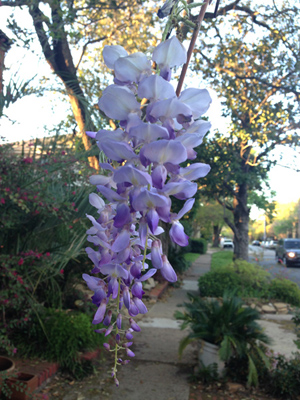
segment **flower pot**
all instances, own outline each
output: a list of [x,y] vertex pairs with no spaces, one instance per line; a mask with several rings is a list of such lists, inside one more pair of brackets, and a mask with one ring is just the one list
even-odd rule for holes
[[219,354],[219,346],[210,343],[203,340],[199,342],[199,346],[198,359],[199,368],[204,367],[202,366],[207,367],[215,363],[217,366],[217,371],[219,375],[222,375],[225,369],[225,363],[220,359]]
[[7,378],[10,373],[14,370],[15,366],[14,362],[9,358],[8,357],[0,356],[0,394],[1,394],[3,382],[3,380]]
[[26,373],[19,372],[16,377],[12,377],[7,379],[6,383],[9,388],[11,392],[11,400],[26,400],[32,398],[31,394],[32,394],[34,390],[38,387],[38,376]]

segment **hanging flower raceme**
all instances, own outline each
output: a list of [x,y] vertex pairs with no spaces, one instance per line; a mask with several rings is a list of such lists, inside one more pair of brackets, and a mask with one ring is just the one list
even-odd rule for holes
[[[196,163],[182,168],[180,164],[196,157],[195,148],[200,145],[206,132],[210,129],[210,122],[199,119],[208,109],[211,101],[208,91],[204,89],[186,89],[178,98],[170,82],[171,68],[179,66],[186,62],[186,51],[175,36],[157,46],[151,59],[157,63],[157,70],[151,71],[151,62],[141,53],[128,54],[122,46],[105,46],[103,53],[104,61],[109,68],[114,69],[115,83],[104,90],[99,102],[99,108],[110,118],[120,121],[119,128],[112,132],[105,130],[89,134],[97,140],[98,146],[109,162],[100,164],[103,174],[91,176],[90,182],[96,186],[98,194],[94,193],[90,195],[90,204],[97,209],[97,217],[87,215],[93,226],[87,231],[89,241],[95,248],[87,247],[86,251],[94,266],[91,274],[100,274],[101,278],[84,274],[83,278],[94,293],[92,300],[97,307],[93,322],[96,326],[101,323],[105,326],[95,330],[108,336],[113,334],[114,345],[105,342],[104,347],[115,353],[115,364],[112,371],[112,375],[117,385],[117,366],[129,362],[118,355],[121,351],[126,357],[133,357],[134,353],[130,349],[134,332],[139,332],[140,328],[134,320],[135,315],[147,313],[147,309],[142,299],[144,292],[142,283],[151,277],[159,270],[166,281],[175,282],[178,277],[163,251],[159,235],[165,231],[159,226],[160,221],[171,224],[170,239],[179,246],[185,246],[189,243],[183,227],[179,221],[193,206],[197,185],[194,181],[206,175],[211,168],[206,164]],[[181,211],[177,214],[172,212],[172,197],[186,201]],[[151,260],[152,268],[148,267],[147,260]]]

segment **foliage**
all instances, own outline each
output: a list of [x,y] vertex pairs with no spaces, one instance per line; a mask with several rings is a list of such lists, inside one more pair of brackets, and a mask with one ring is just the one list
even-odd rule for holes
[[186,254],[190,254],[180,251],[178,252],[171,248],[172,249],[169,249],[168,257],[169,261],[173,267],[176,272],[176,273],[181,274],[187,270],[190,266],[191,264],[190,259],[186,258]]
[[233,253],[227,252],[219,252],[213,254],[211,271],[207,273],[199,278],[199,289],[202,296],[207,296],[220,297],[225,289],[229,288],[229,287],[236,291],[239,296],[246,297],[251,297],[255,296],[264,297],[268,297],[268,285],[270,278],[270,274],[256,264],[252,264],[242,260],[238,260],[230,263],[230,259]]
[[241,285],[239,277],[234,273],[223,272],[215,271],[210,271],[205,274],[199,278],[198,283],[199,287],[200,295],[204,297],[221,297],[226,289],[231,288],[236,289],[238,294],[241,295],[239,289]]
[[300,307],[300,291],[299,287],[296,283],[286,279],[275,278],[271,282],[268,289],[268,293],[270,298],[274,298],[288,303]]
[[194,253],[201,254],[205,254],[207,250],[207,242],[205,239],[201,238],[199,239],[192,239],[190,240],[191,252]]
[[191,330],[188,336],[181,341],[179,349],[179,355],[191,340],[204,340],[208,342],[219,346],[219,353],[221,360],[227,361],[234,356],[246,356],[248,360],[247,370],[248,372],[248,384],[258,385],[257,369],[255,363],[254,352],[262,361],[268,362],[256,342],[270,343],[269,338],[264,334],[262,329],[257,322],[260,316],[258,311],[249,307],[244,308],[242,300],[231,293],[225,291],[222,303],[216,300],[204,300],[197,296],[189,294],[190,303],[184,303],[186,310],[184,313],[177,311],[175,315],[176,319],[183,321],[181,327],[183,329],[190,326]]
[[278,355],[274,357],[274,362],[276,366],[271,372],[267,384],[267,388],[270,393],[281,398],[294,400],[297,399],[300,393],[300,355],[298,352],[292,359],[288,360],[282,355]]
[[212,265],[211,270],[198,279],[201,296],[221,297],[223,292],[229,287],[236,291],[239,296],[246,297],[254,297],[270,299],[275,299],[279,301],[283,301],[296,306],[300,306],[300,290],[297,284],[286,279],[275,278],[271,280],[269,273],[259,266],[242,260],[237,260],[234,262],[230,263],[231,253],[227,252],[218,252],[213,254],[212,259]]
[[219,243],[219,236],[225,223],[224,220],[224,215],[226,215],[228,219],[232,219],[230,212],[223,207],[217,202],[213,199],[208,200],[202,197],[199,200],[199,204],[195,212],[192,220],[192,224],[194,227],[194,231],[197,231],[196,227],[200,227],[201,236],[205,237],[206,239],[213,238],[213,246],[217,247]]
[[203,366],[195,371],[195,372],[192,378],[205,384],[205,385],[210,384],[219,380],[218,367],[216,363],[214,363],[207,366]]
[[[109,45],[117,43],[125,46],[128,51],[138,48],[141,52],[157,42],[151,31],[153,24],[153,12],[144,1],[132,0],[125,3],[121,0],[112,0],[104,2],[96,2],[88,0],[81,2],[75,2],[50,0],[46,3],[43,1],[21,0],[16,3],[4,0],[1,4],[3,10],[11,9],[11,15],[8,19],[6,33],[16,45],[36,53],[44,58],[50,66],[49,75],[45,76],[38,75],[33,84],[38,86],[38,92],[42,96],[46,89],[58,91],[68,98],[73,114],[64,120],[66,129],[69,134],[73,127],[82,138],[86,151],[92,146],[85,132],[95,130],[95,125],[100,126],[100,119],[99,108],[95,106],[101,93],[101,89],[108,80],[107,71],[103,64],[101,56],[104,44]],[[34,87],[28,90],[37,91]],[[26,68],[26,62],[21,66]],[[92,56],[90,50],[94,51]],[[97,165],[94,160],[93,165]]]
[[78,372],[79,368],[78,363],[80,364],[80,352],[98,348],[104,343],[104,336],[93,331],[90,320],[90,316],[80,312],[70,312],[61,310],[49,309],[40,310],[39,317],[42,322],[41,325],[35,316],[31,325],[24,329],[18,330],[15,334],[15,341],[17,344],[20,355],[39,357],[49,360],[58,362],[62,368],[74,373]]
[[60,146],[65,146],[65,142],[59,143],[57,139],[32,142],[29,153],[25,153],[25,146],[19,146],[20,155],[16,151],[16,145],[4,145],[0,147],[1,170],[0,193],[1,203],[0,231],[1,251],[0,260],[1,318],[1,348],[10,354],[17,350],[10,338],[15,328],[25,327],[36,312],[39,303],[49,307],[61,307],[63,298],[62,293],[67,281],[73,279],[75,266],[83,252],[86,227],[85,212],[89,210],[88,197],[88,188],[85,183],[89,169],[84,161],[72,149],[62,150]]
[[238,1],[233,12],[226,14],[220,10],[218,18],[206,26],[207,34],[200,38],[198,49],[194,51],[195,59],[195,70],[201,70],[205,79],[209,79],[223,102],[223,115],[230,118],[231,122],[228,130],[218,132],[206,139],[198,154],[198,159],[211,165],[212,169],[202,186],[205,195],[217,200],[233,213],[234,219],[233,223],[225,217],[234,234],[234,250],[235,258],[247,259],[248,251],[248,229],[250,206],[250,200],[258,201],[253,196],[249,200],[249,194],[255,192],[263,192],[267,183],[268,170],[278,161],[272,155],[275,148],[281,145],[296,146],[299,142],[299,134],[292,134],[299,126],[299,82],[298,78],[299,52],[299,21],[298,4],[287,1],[278,5],[266,3],[249,3],[245,1]]
[[278,204],[276,208],[277,215],[270,228],[276,236],[287,237],[292,234],[298,220],[298,214],[299,204],[295,203],[296,202],[292,202],[287,204]]
[[295,345],[296,343],[298,349],[300,349],[300,309],[297,309],[294,314],[293,318],[292,319],[295,324],[295,331],[297,336],[297,340],[295,341]]

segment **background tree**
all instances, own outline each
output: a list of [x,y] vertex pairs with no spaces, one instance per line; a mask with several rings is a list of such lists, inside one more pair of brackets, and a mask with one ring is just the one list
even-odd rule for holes
[[[98,83],[100,78],[96,80],[86,75],[87,70],[94,70],[97,75],[100,69],[98,64],[103,44],[124,44],[128,50],[132,45],[142,51],[150,44],[152,20],[153,14],[143,6],[143,1],[136,0],[122,1],[114,0],[99,2],[92,0],[77,2],[66,0],[51,0],[47,1],[31,0],[5,0],[1,2],[1,7],[12,7],[12,13],[18,8],[21,8],[25,18],[29,14],[32,20],[32,29],[26,29],[16,21],[12,14],[8,25],[17,40],[30,49],[34,42],[29,38],[37,37],[41,47],[42,53],[55,75],[62,81],[65,93],[70,101],[72,112],[78,128],[78,133],[81,137],[86,150],[90,150],[91,144],[89,139],[85,132],[89,130],[98,130],[99,127],[94,125],[92,116],[93,112],[91,97],[95,100],[99,97],[101,87]],[[93,54],[100,54],[94,60],[88,52],[92,46]],[[92,165],[97,169],[98,165],[96,158],[90,159]],[[143,23],[143,30],[141,30],[141,19]],[[85,65],[83,69],[79,69],[81,65]]]
[[212,247],[219,247],[219,238],[223,227],[225,223],[224,216],[225,216],[230,220],[231,217],[230,212],[223,207],[216,201],[212,199],[209,200],[204,198],[200,200],[200,204],[194,217],[192,223],[195,231],[200,230],[202,236],[212,238]]
[[207,36],[202,40],[195,54],[195,70],[202,70],[204,78],[209,79],[221,98],[224,107],[223,115],[231,121],[229,129],[209,136],[201,147],[199,155],[200,160],[211,164],[212,170],[205,180],[205,194],[212,197],[233,213],[233,223],[224,217],[234,234],[234,258],[248,259],[248,235],[250,207],[248,197],[250,192],[262,191],[267,184],[268,171],[277,161],[272,156],[272,151],[279,145],[295,145],[299,143],[299,98],[300,90],[299,79],[300,55],[299,18],[297,5],[286,2],[281,3],[280,8],[273,4],[255,5],[245,2],[236,2],[235,10],[224,16],[220,15],[215,22],[209,24],[212,28],[207,28]]
[[276,236],[285,237],[297,237],[298,231],[297,233],[299,204],[295,202],[293,202],[286,204],[278,204],[276,208],[277,212],[277,217],[273,222],[271,228]]

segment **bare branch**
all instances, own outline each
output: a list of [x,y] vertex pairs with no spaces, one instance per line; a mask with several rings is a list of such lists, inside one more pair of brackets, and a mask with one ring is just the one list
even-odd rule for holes
[[100,42],[106,39],[107,37],[108,36],[103,36],[103,37],[92,40],[90,40],[83,45],[82,51],[80,57],[76,66],[75,69],[78,70],[78,68],[81,62],[86,50],[88,46],[88,45]]

